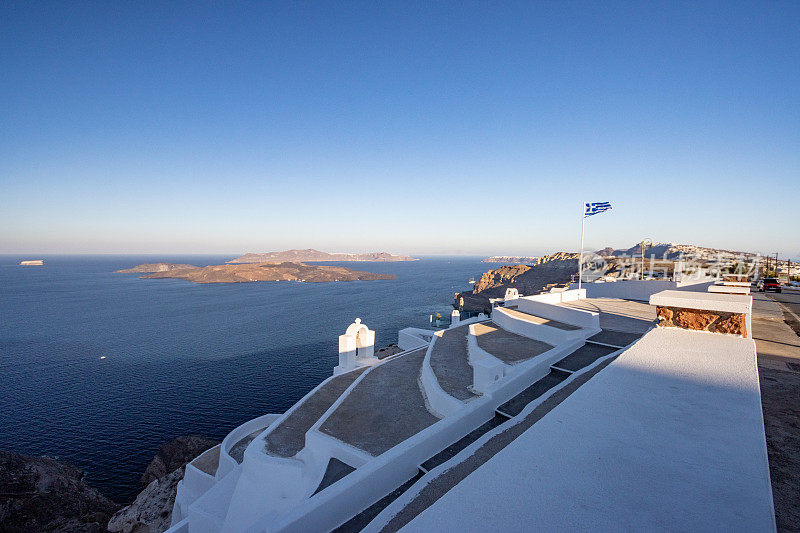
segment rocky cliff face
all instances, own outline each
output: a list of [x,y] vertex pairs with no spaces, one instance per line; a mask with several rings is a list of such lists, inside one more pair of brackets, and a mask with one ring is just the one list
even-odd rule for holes
[[117,505],[83,482],[83,473],[77,468],[46,457],[29,456],[0,450],[0,532],[23,532],[46,531],[100,533],[105,531],[110,516],[119,509]]
[[471,292],[456,294],[455,301],[455,307],[463,310],[476,311],[486,311],[490,310],[489,298],[502,297],[508,287],[517,288],[521,294],[528,295],[537,293],[553,286],[568,283],[573,275],[577,274],[579,253],[558,252],[558,253],[536,258],[531,265],[505,265],[497,269],[491,270],[483,274],[476,284]]
[[506,265],[483,274],[473,289],[473,294],[491,292],[493,296],[503,296],[507,287],[515,287],[523,294],[532,294],[542,290],[549,285],[566,283],[570,281],[571,276],[577,273],[579,254],[575,253],[559,252],[558,253],[538,258],[530,265]]
[[186,464],[219,442],[198,436],[181,436],[162,446],[140,480],[145,487],[132,504],[123,508],[84,483],[83,474],[79,469],[47,457],[30,456],[0,450],[0,532],[17,533],[48,531],[74,533],[103,533],[107,531],[129,533],[160,533],[169,527],[178,483],[183,477]]
[[176,496],[178,483],[183,477],[186,464],[210,448],[216,445],[217,441],[198,436],[191,435],[179,437],[161,446],[140,480],[145,488],[140,492],[135,501],[117,512],[108,523],[108,531],[115,533],[159,533],[164,531],[170,526],[172,510]]
[[191,461],[210,448],[216,445],[218,441],[195,435],[187,435],[178,437],[160,447],[156,455],[146,469],[141,479],[142,486],[145,487],[153,481],[164,477]]
[[184,474],[185,466],[182,466],[167,475],[152,481],[137,497],[133,503],[123,508],[112,517],[108,524],[108,531],[115,533],[161,533],[171,526],[172,510],[177,492],[177,486]]

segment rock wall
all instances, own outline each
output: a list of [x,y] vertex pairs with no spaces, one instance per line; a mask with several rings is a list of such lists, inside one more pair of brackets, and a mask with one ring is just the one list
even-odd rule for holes
[[484,273],[474,286],[472,292],[456,293],[454,307],[463,310],[484,312],[490,310],[489,298],[503,297],[507,288],[517,288],[522,295],[535,294],[552,287],[568,283],[573,275],[577,274],[579,253],[558,252],[550,255],[537,258],[531,265],[505,265],[499,268]]
[[113,533],[161,533],[170,527],[172,510],[177,492],[177,485],[184,475],[185,466],[181,466],[172,472],[158,479],[153,480],[137,497],[134,502],[113,515],[107,526],[108,530]]
[[656,312],[659,322],[658,327],[673,327],[718,333],[733,334],[747,337],[746,318],[745,314],[681,308],[658,306]]
[[29,456],[7,451],[0,451],[0,532],[23,532],[54,531],[95,533],[104,532],[110,516],[120,507],[84,483],[82,470],[47,457]]
[[145,487],[153,481],[166,476],[195,458],[211,447],[215,446],[218,442],[201,436],[193,435],[187,435],[178,437],[160,447],[156,455],[146,469],[141,479],[142,486]]
[[183,478],[186,464],[194,459],[208,449],[218,444],[217,441],[194,435],[180,436],[161,446],[156,455],[147,468],[141,480],[145,488],[139,494],[134,502],[117,512],[108,523],[108,531],[115,533],[159,533],[170,527],[171,515],[177,491],[178,482]]

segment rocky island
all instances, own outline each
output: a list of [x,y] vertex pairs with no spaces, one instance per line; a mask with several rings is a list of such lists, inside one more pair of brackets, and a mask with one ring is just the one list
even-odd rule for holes
[[523,264],[532,263],[536,261],[538,257],[530,256],[492,256],[482,260],[482,262],[494,263],[517,264]]
[[410,256],[396,255],[385,252],[377,252],[357,254],[353,253],[330,253],[312,249],[301,250],[293,249],[279,252],[253,253],[247,253],[226,263],[232,264],[276,262],[320,262],[324,261],[359,262],[386,262],[413,261],[418,260]]
[[147,273],[166,272],[175,270],[179,270],[197,268],[196,266],[187,264],[159,263],[148,263],[146,264],[141,264],[128,269],[117,270],[116,273]]
[[340,281],[357,281],[388,280],[397,278],[392,274],[380,274],[351,269],[346,267],[317,265],[310,265],[300,262],[266,262],[262,263],[227,264],[201,267],[181,264],[159,263],[138,265],[132,268],[116,271],[120,273],[146,273],[142,278],[151,279],[162,279],[166,278],[181,279],[198,283],[233,283],[263,281],[331,282]]

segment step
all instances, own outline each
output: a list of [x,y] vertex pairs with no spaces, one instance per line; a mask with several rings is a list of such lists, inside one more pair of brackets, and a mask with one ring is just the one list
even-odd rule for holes
[[423,472],[418,472],[415,476],[401,485],[392,492],[340,526],[332,531],[339,533],[346,533],[360,531],[366,527],[376,516],[398,498],[423,476]]
[[498,407],[497,412],[508,417],[514,417],[521,413],[527,405],[567,379],[571,374],[563,371],[551,369],[550,373],[533,384],[505,403]]
[[634,342],[643,336],[643,333],[635,333],[608,329],[604,329],[600,332],[587,339],[587,342],[591,342],[622,348],[627,346]]
[[559,361],[552,366],[572,373],[582,369],[590,365],[602,357],[606,356],[618,350],[620,348],[594,343],[587,343],[569,355]]
[[507,418],[501,415],[497,415],[490,420],[468,434],[458,441],[441,451],[420,465],[420,470],[424,473],[426,473],[452,458],[483,435],[505,422]]

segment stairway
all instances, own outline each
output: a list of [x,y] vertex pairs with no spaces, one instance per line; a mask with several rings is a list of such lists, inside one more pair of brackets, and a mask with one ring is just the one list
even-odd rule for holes
[[[494,417],[462,438],[422,463],[416,475],[404,483],[391,493],[357,515],[334,531],[360,531],[381,512],[426,474],[454,457],[485,434],[505,424],[520,413],[530,404],[567,379],[574,373],[591,365],[599,359],[627,346],[639,338],[642,334],[637,334],[608,330],[597,334],[586,341],[585,345],[551,365],[549,373],[496,409]],[[625,345],[617,345],[624,341]]]

